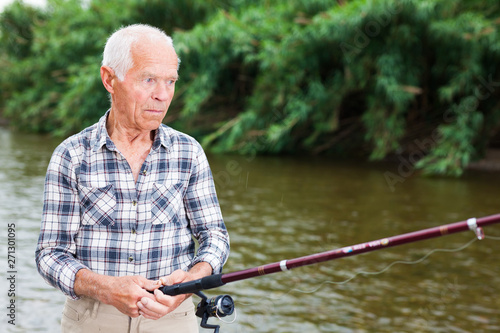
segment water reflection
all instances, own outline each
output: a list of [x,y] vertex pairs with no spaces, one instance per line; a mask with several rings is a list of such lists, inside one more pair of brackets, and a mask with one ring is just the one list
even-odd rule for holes
[[[57,143],[55,140],[40,136],[23,134],[13,134],[6,130],[0,128],[0,219],[4,228],[0,240],[1,252],[7,254],[7,248],[6,225],[16,223],[16,326],[8,325],[6,319],[2,319],[0,326],[3,332],[59,332],[58,323],[61,312],[60,308],[65,298],[43,282],[39,277],[34,264],[34,252],[40,225],[44,176],[51,152]],[[0,279],[5,282],[7,269],[0,271]],[[6,267],[7,263],[5,258],[2,267]],[[1,291],[5,297],[6,288]],[[7,297],[3,298],[7,303]]]
[[[394,167],[385,164],[370,165],[332,160],[264,157],[252,160],[235,156],[211,156],[213,170],[238,170],[230,177],[220,177],[217,185],[223,209],[232,237],[232,253],[225,271],[232,271],[411,231],[498,212],[498,175],[490,173],[470,173],[462,179],[408,178],[392,191],[383,174]],[[454,253],[436,253],[419,265],[396,265],[379,276],[360,276],[343,285],[326,283],[344,281],[360,271],[378,272],[397,260],[417,260],[436,248],[458,248],[473,239],[473,234],[463,234],[424,242],[295,270],[290,272],[238,282],[222,288],[235,296],[240,313],[238,324],[224,327],[227,332],[463,332],[486,332],[499,330],[499,302],[493,296],[498,289],[498,267],[494,253],[499,247],[499,241],[489,240],[475,243],[465,250]],[[498,226],[485,231],[491,235],[500,235]]]
[[[396,185],[392,191],[383,174],[388,171],[397,172],[397,167],[383,164],[366,164],[321,158],[265,157],[250,157],[209,155],[221,204],[232,242],[232,252],[225,268],[227,272],[318,252],[451,222],[498,213],[500,176],[494,173],[471,172],[461,179],[424,178],[413,176]],[[379,275],[358,275],[347,283],[339,284],[361,271],[379,272],[395,261],[416,261],[436,248],[457,249],[473,239],[472,233],[463,233],[298,269],[288,272],[232,283],[206,294],[227,293],[236,299],[238,315],[234,324],[223,324],[221,332],[339,332],[346,333],[385,332],[493,332],[500,330],[500,300],[496,296],[500,288],[500,268],[497,263],[500,241],[491,239],[475,242],[464,250],[452,253],[436,252],[423,262],[413,265],[397,264]],[[51,152],[59,141],[37,136],[15,134],[0,128],[0,182],[0,218],[4,223],[15,222],[17,227],[18,257],[18,307],[16,327],[7,327],[7,332],[58,332],[64,296],[44,283],[34,267],[34,250],[39,228],[44,174]],[[485,230],[487,235],[500,237],[500,226],[491,226]],[[0,237],[1,250],[6,254],[6,237]],[[5,271],[1,271],[0,279],[5,280]]]

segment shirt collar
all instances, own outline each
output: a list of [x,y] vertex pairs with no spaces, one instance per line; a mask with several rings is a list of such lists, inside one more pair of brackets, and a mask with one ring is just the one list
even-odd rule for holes
[[[105,144],[109,150],[116,150],[116,146],[111,139],[108,134],[106,126],[107,119],[110,112],[110,109],[100,119],[97,124],[96,133],[96,137],[95,142],[93,146],[94,151],[99,151]],[[170,134],[170,128],[162,124],[155,132],[155,138],[152,146],[152,150],[157,150],[160,146],[164,146],[167,151],[172,144],[172,140]]]
[[117,148],[116,147],[110,138],[107,131],[106,126],[107,117],[108,117],[110,110],[108,110],[100,119],[97,124],[95,141],[93,145],[93,151],[97,151],[105,145],[111,150],[115,150]]
[[172,139],[170,133],[170,129],[168,126],[161,124],[159,128],[155,131],[155,138],[152,146],[152,150],[156,150],[161,146],[163,146],[167,151],[170,150],[170,146],[172,145]]

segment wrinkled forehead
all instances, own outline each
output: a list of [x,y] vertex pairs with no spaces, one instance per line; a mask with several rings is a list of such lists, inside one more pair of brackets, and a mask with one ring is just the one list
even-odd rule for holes
[[133,67],[138,68],[154,66],[158,66],[162,67],[166,70],[168,69],[177,71],[178,65],[178,57],[173,47],[161,40],[156,41],[152,40],[146,40],[141,42],[137,42],[132,45],[131,52],[134,65]]
[[177,55],[173,46],[164,39],[160,37],[155,38],[149,37],[150,38],[145,38],[135,41],[131,46],[131,50],[132,56],[150,56],[169,57],[173,56],[177,58]]

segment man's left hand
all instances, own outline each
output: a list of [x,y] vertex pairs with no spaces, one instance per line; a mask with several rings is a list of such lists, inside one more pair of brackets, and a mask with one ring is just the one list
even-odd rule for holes
[[[193,294],[183,294],[175,296],[164,295],[158,288],[154,292],[156,301],[146,297],[143,297],[137,304],[140,314],[146,318],[156,320],[175,310],[181,303]],[[208,264],[203,262],[196,265],[188,272],[181,270],[177,270],[167,276],[160,278],[161,284],[166,285],[172,285],[201,278],[212,274],[212,267]]]

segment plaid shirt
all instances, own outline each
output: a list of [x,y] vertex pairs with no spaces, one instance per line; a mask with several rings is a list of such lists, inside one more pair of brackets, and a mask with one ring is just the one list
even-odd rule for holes
[[[128,163],[107,134],[106,125],[107,113],[98,123],[67,139],[54,151],[46,174],[42,223],[36,253],[37,268],[46,281],[73,299],[78,298],[74,291],[75,276],[79,269],[86,268],[98,273],[112,276],[141,275],[153,280],[169,274],[177,269],[187,270],[198,262],[208,262],[216,273],[220,272],[229,254],[229,239],[221,214],[209,165],[202,148],[194,139],[163,125],[158,129],[150,152],[141,169],[136,183]],[[192,235],[199,241],[199,248],[195,257],[195,245]]]

